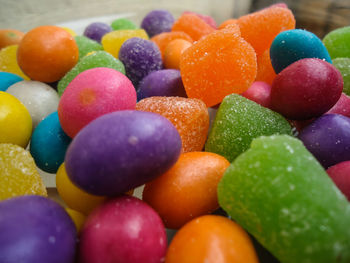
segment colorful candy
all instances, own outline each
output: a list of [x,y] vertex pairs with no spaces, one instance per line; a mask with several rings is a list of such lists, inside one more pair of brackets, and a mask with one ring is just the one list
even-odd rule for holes
[[350,26],[346,26],[348,27],[339,28],[330,32],[323,38],[323,42],[327,49],[332,59],[346,57],[350,57],[350,47],[349,43],[350,39]]
[[350,161],[345,161],[343,162],[337,163],[337,164],[328,168],[327,171],[328,174],[339,189],[346,197],[350,202]]
[[100,43],[103,36],[108,33],[112,31],[112,28],[108,25],[104,23],[100,22],[96,22],[89,24],[85,29],[83,35],[99,43]]
[[17,62],[17,53],[18,45],[12,45],[7,47],[0,50],[0,70],[6,72],[15,74],[27,80],[29,79],[29,77],[25,75],[19,66]]
[[344,84],[343,88],[343,92],[348,95],[350,95],[350,57],[348,58],[336,58],[333,60],[333,64],[340,72],[342,76]]
[[270,104],[271,85],[270,87],[270,85],[264,82],[260,81],[256,81],[247,90],[241,94],[242,96],[255,102],[265,107],[269,108]]
[[104,49],[103,48],[102,45],[95,41],[87,37],[83,36],[75,36],[74,39],[78,47],[79,51],[79,58],[80,60],[85,57],[88,53],[96,51],[100,51]]
[[11,85],[23,80],[23,78],[15,74],[7,72],[1,72],[0,70],[0,91],[6,91]]
[[165,32],[170,32],[172,28],[174,21],[175,20],[173,16],[169,11],[165,10],[153,10],[147,14],[143,19],[141,23],[141,28],[143,28],[147,33],[150,38],[158,34]]
[[1,29],[0,32],[0,49],[1,49],[8,46],[13,45],[19,44],[22,39],[24,35],[24,33],[20,31],[12,29]]
[[192,43],[186,40],[182,39],[176,39],[172,41],[165,48],[163,57],[165,69],[166,68],[180,69],[180,61],[182,53],[189,47],[193,44]]
[[138,28],[133,21],[130,20],[126,18],[121,18],[114,20],[111,24],[111,28],[114,30],[133,30]]

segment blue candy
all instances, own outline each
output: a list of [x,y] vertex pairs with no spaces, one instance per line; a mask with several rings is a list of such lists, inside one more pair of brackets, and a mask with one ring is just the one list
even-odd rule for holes
[[318,58],[326,61],[332,63],[330,56],[326,48],[320,39],[314,34],[308,31],[299,29],[295,29],[282,32],[276,36],[270,47],[270,52],[271,62],[274,69],[277,74],[285,68],[291,64],[301,59],[308,58]]
[[6,72],[0,72],[0,91],[6,91],[8,88],[9,87],[15,83],[20,82],[18,81],[23,81],[23,78],[15,74]]
[[65,134],[60,125],[57,112],[53,112],[40,122],[33,132],[30,145],[30,152],[35,161],[36,165],[41,169],[46,172],[51,173],[56,173],[60,165],[63,163],[66,151],[71,139]]

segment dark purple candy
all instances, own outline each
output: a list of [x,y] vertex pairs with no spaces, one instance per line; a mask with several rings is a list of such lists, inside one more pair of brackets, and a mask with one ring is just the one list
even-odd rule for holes
[[62,207],[52,200],[39,196],[27,195],[13,198],[0,202],[0,262],[13,263],[25,262],[26,263],[74,263],[76,244],[76,229],[74,224],[70,217]]
[[82,129],[73,140],[67,151],[65,159],[65,164],[68,176],[77,186],[90,193],[97,195],[101,195],[114,196],[128,191],[153,179],[167,171],[177,160],[181,151],[181,139],[178,132],[171,122],[164,117],[156,113],[127,110],[125,111],[119,111],[104,115],[93,121]]
[[150,38],[154,36],[163,32],[170,32],[175,19],[174,18],[172,14],[166,10],[154,10],[150,12],[144,17],[144,18],[141,24],[141,28],[142,28],[146,31]]
[[150,73],[159,70],[163,67],[161,54],[157,45],[151,41],[135,37],[136,38],[131,38],[125,41],[121,47],[119,53],[119,58],[123,63],[125,67],[126,72],[126,76],[131,80],[137,90],[140,81]]
[[107,33],[112,31],[112,28],[107,24],[100,22],[95,22],[90,24],[86,27],[84,32],[83,35],[87,37],[100,43],[103,36]]
[[138,92],[137,96],[139,100],[149,97],[154,96],[172,96],[187,97],[182,81],[181,75],[179,70],[173,69],[165,69],[161,70],[152,72],[143,79],[140,83]]
[[350,160],[350,118],[337,114],[325,114],[317,119],[299,133],[299,139],[302,140],[305,146],[325,168],[327,168],[338,163],[345,161]]

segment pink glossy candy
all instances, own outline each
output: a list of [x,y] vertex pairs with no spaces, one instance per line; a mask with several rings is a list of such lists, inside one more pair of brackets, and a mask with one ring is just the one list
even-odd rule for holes
[[328,168],[327,171],[328,174],[337,186],[341,191],[347,198],[350,202],[350,161],[344,161]]
[[251,100],[263,106],[268,108],[270,105],[270,99],[271,87],[268,83],[261,81],[255,81],[246,91],[240,94],[246,98]]

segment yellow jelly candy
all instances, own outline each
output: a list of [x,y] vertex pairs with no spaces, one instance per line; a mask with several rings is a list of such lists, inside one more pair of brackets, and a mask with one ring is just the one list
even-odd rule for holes
[[0,146],[0,200],[22,195],[38,195],[47,196],[47,192],[43,182],[36,168],[35,163],[30,153],[21,147],[17,146],[17,145],[1,143]]
[[106,197],[100,196],[92,195],[82,190],[73,184],[67,175],[65,167],[63,163],[59,168],[56,175],[56,186],[59,194],[62,199],[67,205],[68,207],[87,215],[96,207],[106,200]]
[[66,212],[69,214],[75,225],[77,230],[78,235],[79,234],[82,227],[86,219],[86,216],[79,212],[69,208],[65,208]]
[[142,29],[139,29],[135,30],[119,30],[110,32],[104,35],[101,41],[101,45],[102,44],[105,51],[111,54],[116,58],[118,58],[118,56],[120,48],[125,41],[131,38],[136,37],[148,40],[149,38],[146,32]]
[[73,36],[73,37],[77,35],[75,31],[70,28],[66,27],[60,27],[63,29]]
[[12,73],[17,75],[21,77],[26,80],[29,80],[29,77],[24,74],[20,68],[17,62],[17,51],[18,45],[12,45],[7,47],[0,50],[0,71],[2,71]]
[[28,110],[17,98],[10,94],[5,92],[0,91],[0,143],[9,143],[16,144],[25,148],[29,141],[32,131],[32,120]]

